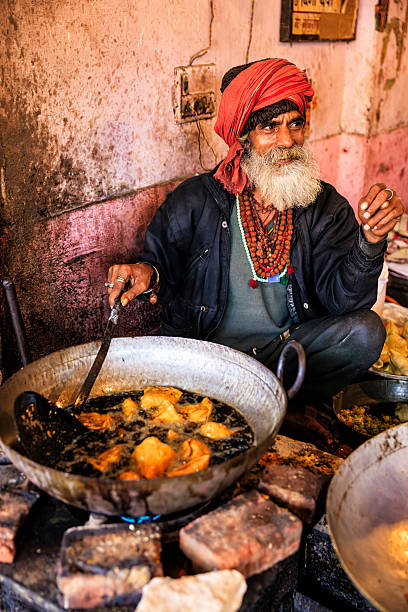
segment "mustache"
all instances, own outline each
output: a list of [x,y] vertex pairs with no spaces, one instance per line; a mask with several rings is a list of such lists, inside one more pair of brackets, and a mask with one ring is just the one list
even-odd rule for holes
[[[258,190],[263,202],[273,206],[278,210],[285,210],[293,207],[306,206],[314,201],[321,189],[317,164],[307,146],[294,144],[290,147],[276,147],[263,154],[258,154],[252,146],[248,147],[241,160],[241,165],[253,188]],[[278,163],[288,160],[292,162],[288,164]]]
[[288,148],[278,147],[266,153],[262,156],[266,163],[274,165],[282,161],[294,161],[298,160],[304,162],[307,157],[305,150],[302,146],[295,144]]

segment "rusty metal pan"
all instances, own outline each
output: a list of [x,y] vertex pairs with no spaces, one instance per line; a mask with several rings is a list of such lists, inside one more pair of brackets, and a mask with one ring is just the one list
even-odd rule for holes
[[56,470],[39,464],[27,458],[16,448],[17,432],[13,417],[14,400],[19,394],[28,390],[38,392],[63,409],[76,394],[92,363],[99,347],[99,342],[79,345],[54,353],[28,365],[11,377],[0,389],[0,446],[16,467],[41,489],[69,504],[101,514],[135,516],[173,513],[198,505],[212,498],[233,483],[256,463],[272,442],[283,420],[287,406],[287,396],[279,379],[267,368],[249,356],[224,346],[197,340],[154,336],[135,338],[117,338],[113,340],[108,354],[89,397],[142,389],[150,385],[174,386],[219,400],[233,406],[247,419],[255,434],[255,445],[242,454],[197,473],[177,477],[135,481],[85,477]]
[[408,609],[408,424],[401,424],[382,433],[365,442],[346,459],[333,478],[329,488],[326,507],[329,530],[337,554],[344,569],[359,591],[379,610],[385,612],[398,612]]

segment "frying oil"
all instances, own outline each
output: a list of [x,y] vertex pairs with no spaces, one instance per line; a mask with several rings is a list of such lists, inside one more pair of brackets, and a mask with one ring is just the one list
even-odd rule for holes
[[[136,446],[149,436],[154,436],[171,447],[177,452],[183,441],[192,438],[202,441],[210,450],[210,465],[214,465],[245,451],[254,444],[254,434],[246,419],[234,408],[226,404],[210,398],[213,403],[213,410],[210,420],[221,423],[232,431],[232,436],[219,440],[212,440],[200,434],[198,430],[202,424],[186,420],[182,423],[153,423],[154,411],[147,411],[141,408],[139,401],[143,394],[143,390],[119,394],[115,394],[93,398],[87,401],[81,412],[96,412],[100,414],[110,414],[114,424],[106,431],[89,431],[75,439],[63,452],[56,468],[63,471],[93,477],[116,478],[123,472],[129,469],[130,457]],[[87,459],[96,458],[102,453],[119,444],[124,445],[120,460],[102,473],[92,466]],[[139,407],[131,421],[126,421],[122,412],[121,405],[124,399],[129,397],[137,403]],[[204,397],[194,393],[185,391],[175,405],[194,404],[199,404]],[[177,433],[177,439],[169,440],[168,435],[169,429]]]

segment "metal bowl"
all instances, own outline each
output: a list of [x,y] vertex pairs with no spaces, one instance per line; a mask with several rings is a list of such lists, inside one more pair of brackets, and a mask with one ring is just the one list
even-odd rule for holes
[[333,407],[334,412],[341,423],[346,427],[353,430],[366,437],[369,435],[357,427],[354,427],[344,422],[339,416],[340,410],[358,405],[373,405],[383,402],[397,403],[400,402],[408,402],[408,380],[393,380],[382,379],[357,383],[347,387],[339,394],[334,398]]
[[357,588],[378,610],[386,612],[398,612],[408,609],[408,424],[401,424],[378,435],[363,444],[346,459],[332,480],[329,488],[326,507],[329,530],[337,554],[344,569]]
[[28,365],[13,376],[0,389],[0,446],[18,469],[40,488],[71,505],[103,514],[137,516],[152,514],[167,514],[180,511],[208,501],[234,482],[255,464],[272,442],[283,420],[287,405],[287,396],[281,383],[272,372],[252,358],[228,347],[198,340],[157,337],[117,338],[113,340],[108,354],[92,390],[91,397],[107,394],[143,389],[150,385],[173,385],[185,390],[208,396],[233,406],[246,418],[255,433],[254,445],[246,451],[200,472],[172,478],[165,477],[136,481],[102,478],[93,478],[67,473],[36,463],[19,452],[16,442],[18,433],[13,419],[15,398],[23,391],[30,390],[38,392],[57,404],[62,411],[80,387],[94,360],[100,343],[92,343],[71,347],[52,354]]

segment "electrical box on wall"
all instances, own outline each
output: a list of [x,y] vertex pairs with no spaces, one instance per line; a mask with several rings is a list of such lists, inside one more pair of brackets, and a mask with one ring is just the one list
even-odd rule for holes
[[215,87],[215,64],[205,64],[201,65],[175,67],[174,108],[175,119],[179,123],[189,122],[197,119],[208,119],[214,116],[216,110]]

